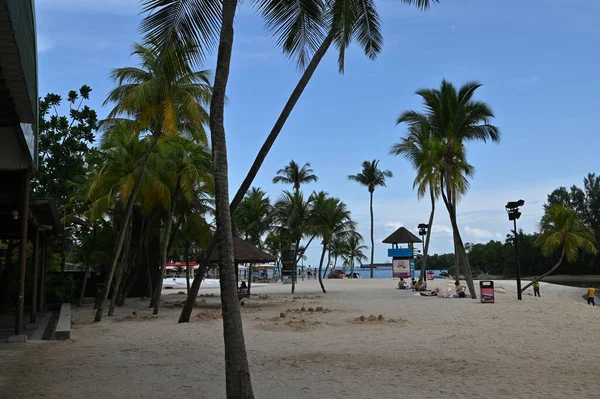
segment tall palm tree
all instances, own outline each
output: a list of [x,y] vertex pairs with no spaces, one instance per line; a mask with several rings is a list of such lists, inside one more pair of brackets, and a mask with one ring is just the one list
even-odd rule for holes
[[364,161],[362,164],[362,170],[359,174],[353,175],[349,175],[347,179],[357,182],[362,185],[367,187],[370,194],[370,227],[371,247],[370,270],[370,278],[374,278],[374,223],[373,200],[373,195],[376,187],[381,186],[386,187],[386,178],[390,178],[393,177],[393,173],[388,170],[381,170],[378,168],[379,160],[374,160],[372,161]]
[[349,266],[351,269],[350,274],[353,278],[355,262],[362,264],[362,262],[368,260],[368,257],[363,253],[368,248],[362,244],[363,240],[360,234],[352,234],[348,239],[344,241],[344,244],[341,250],[341,255],[344,260],[345,265]]
[[[150,40],[145,45],[135,44],[133,55],[140,56],[141,66],[114,69],[111,76],[118,86],[110,92],[105,103],[115,103],[114,109],[109,113],[108,119],[133,118],[132,128],[138,131],[147,131],[151,133],[150,143],[140,166],[139,176],[134,181],[131,194],[126,205],[123,225],[127,226],[132,215],[134,203],[141,186],[141,182],[146,171],[150,157],[159,139],[164,135],[176,135],[182,125],[206,143],[206,137],[203,127],[207,120],[208,115],[204,108],[211,95],[211,91],[206,71],[194,72],[184,60],[194,58],[198,49],[189,45],[180,48],[178,54],[171,50],[157,47],[155,41]],[[103,294],[96,313],[95,321],[101,321],[103,309],[117,264],[125,239],[125,229],[121,229],[105,284]],[[176,63],[178,68],[172,68]]]
[[312,197],[305,199],[301,191],[293,191],[295,192],[284,191],[274,206],[274,217],[275,221],[286,234],[294,247],[294,261],[292,277],[292,293],[295,293],[295,278],[298,258],[296,255],[299,253],[301,240],[312,232],[311,217],[311,207],[313,199]]
[[195,187],[199,185],[212,189],[212,163],[209,154],[204,145],[195,142],[178,136],[164,138],[159,149],[161,154],[166,161],[166,170],[165,177],[166,181],[171,183],[169,200],[167,204],[168,212],[165,223],[162,242],[160,270],[153,297],[154,308],[153,315],[158,314],[162,289],[162,283],[165,273],[172,228],[176,207],[181,198],[185,204],[191,203],[196,192]]
[[[381,38],[379,18],[372,0],[334,1],[325,6],[321,1],[305,0],[294,2],[280,2],[276,0],[261,0],[256,3],[267,20],[267,24],[286,54],[298,57],[299,65],[303,66],[311,51],[316,50],[265,141],[230,205],[230,213],[234,212],[252,183],[270,150],[319,64],[333,42],[339,47],[340,70],[343,70],[345,49],[349,46],[351,39],[356,38],[367,55],[373,59],[381,50]],[[233,23],[237,1],[227,4],[227,14],[225,7],[221,10],[220,4],[206,4],[198,0],[143,0],[143,11],[150,13],[142,22],[142,30],[155,39],[159,44],[168,48],[178,48],[184,43],[191,43],[200,49],[195,61],[202,62],[206,53],[219,42],[219,47],[230,54],[222,60],[229,60],[233,40]],[[198,271],[180,317],[180,321],[188,323],[206,266],[204,261]],[[439,0],[400,0],[404,3],[426,9]],[[229,63],[221,63],[227,70],[222,79],[228,78]],[[214,248],[215,244],[209,247],[205,260],[209,258]],[[227,34],[218,40],[219,27]],[[215,82],[220,78],[215,75]]]
[[560,205],[553,205],[548,208],[542,218],[540,225],[540,234],[536,240],[535,245],[541,248],[542,254],[546,257],[554,256],[558,251],[560,255],[558,262],[547,272],[536,278],[520,290],[523,292],[537,281],[541,280],[555,271],[565,260],[569,263],[574,263],[582,252],[585,252],[596,255],[597,251],[594,234],[592,230],[584,224],[579,215],[565,204]]
[[417,195],[419,199],[424,197],[425,193],[429,192],[431,204],[431,208],[425,241],[422,265],[419,280],[421,283],[425,276],[426,267],[435,211],[435,205],[440,193],[440,172],[438,167],[436,154],[443,149],[441,141],[437,140],[433,135],[428,121],[424,120],[410,125],[408,131],[408,135],[392,146],[390,153],[397,156],[401,155],[407,158],[412,165],[417,170],[417,175],[413,182],[413,189],[417,189]]
[[322,250],[318,269],[319,277],[319,282],[323,292],[326,293],[322,278],[322,269],[326,251],[334,237],[344,239],[356,231],[356,224],[351,218],[351,213],[344,202],[338,198],[332,197],[327,197],[325,193],[321,192],[313,195],[312,217],[311,217],[314,231],[322,240]]
[[[500,142],[500,130],[490,122],[494,115],[490,107],[484,102],[472,99],[474,94],[481,84],[474,82],[468,82],[458,89],[450,82],[443,80],[439,89],[421,89],[416,92],[423,100],[425,112],[405,111],[398,119],[398,123],[418,124],[428,122],[434,136],[442,142],[443,150],[436,153],[438,167],[440,171],[440,192],[450,217],[455,245],[456,261],[464,266],[464,274],[472,298],[476,298],[476,294],[470,265],[458,227],[456,213],[457,203],[460,198],[460,194],[466,192],[465,181],[458,176],[461,172],[462,167],[467,167],[466,154],[466,143],[474,141],[486,141]],[[457,269],[457,281],[460,276]]]
[[284,168],[277,171],[277,176],[272,179],[273,183],[277,183],[292,184],[295,191],[300,189],[301,184],[318,181],[318,177],[313,173],[314,171],[311,167],[310,163],[305,163],[302,167],[294,161],[292,159],[289,164]]
[[240,234],[244,235],[244,239],[247,240],[257,247],[262,248],[262,238],[272,227],[273,210],[268,196],[266,192],[259,188],[253,187],[247,194],[240,205],[238,210],[233,216],[234,225]]

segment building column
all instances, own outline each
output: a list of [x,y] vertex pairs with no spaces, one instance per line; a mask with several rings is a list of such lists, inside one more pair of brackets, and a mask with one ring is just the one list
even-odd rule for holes
[[41,243],[40,248],[40,258],[41,268],[39,285],[38,302],[38,307],[39,311],[43,312],[45,305],[45,298],[46,294],[45,285],[46,280],[47,260],[46,258],[47,254],[47,239],[44,235],[39,243]]
[[30,319],[30,323],[35,323],[36,319],[37,311],[38,277],[39,259],[39,238],[40,240],[39,228],[36,226],[33,233],[33,275],[32,280],[33,284],[32,288],[31,305]]
[[23,335],[24,329],[24,324],[23,320],[24,316],[24,302],[25,280],[27,257],[27,235],[29,211],[30,172],[28,169],[23,172],[23,185],[21,207],[21,212],[20,216],[21,220],[21,232],[19,254],[19,261],[18,288],[16,301],[15,320],[15,335]]

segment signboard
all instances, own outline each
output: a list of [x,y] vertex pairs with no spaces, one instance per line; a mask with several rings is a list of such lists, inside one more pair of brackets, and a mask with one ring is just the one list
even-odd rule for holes
[[392,265],[393,277],[398,278],[409,278],[411,275],[411,263],[409,258],[398,258],[394,257],[392,261]]

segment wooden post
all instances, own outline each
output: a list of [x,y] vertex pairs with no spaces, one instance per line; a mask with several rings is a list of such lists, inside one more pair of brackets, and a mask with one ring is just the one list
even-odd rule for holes
[[30,319],[30,323],[35,323],[36,319],[37,309],[37,300],[38,278],[39,256],[39,236],[40,238],[39,229],[37,226],[34,228],[33,237],[33,275],[32,280],[33,284],[32,289],[31,304]]
[[23,172],[23,185],[20,217],[21,219],[21,232],[19,254],[19,261],[18,288],[16,301],[15,320],[15,335],[23,335],[24,329],[23,319],[24,317],[24,302],[25,280],[27,257],[27,235],[29,211],[30,172],[28,169]]
[[38,306],[39,310],[43,312],[45,309],[46,284],[47,259],[47,239],[44,235],[41,239],[41,253],[40,257],[41,263],[41,269],[39,287],[39,291],[38,300],[39,304]]

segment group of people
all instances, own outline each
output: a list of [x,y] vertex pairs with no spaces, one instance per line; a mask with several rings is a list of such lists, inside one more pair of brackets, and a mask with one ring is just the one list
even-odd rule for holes
[[456,294],[452,296],[452,292],[449,288],[443,291],[439,288],[429,291],[427,289],[427,280],[418,281],[414,279],[416,278],[411,278],[410,283],[404,280],[404,278],[400,278],[397,289],[409,289],[420,292],[420,296],[438,296],[460,298],[467,298],[466,287],[461,285],[457,280],[455,283],[455,288]]
[[405,278],[400,278],[400,280],[398,284],[398,289],[410,289],[414,291],[426,291],[427,289],[427,284],[426,280],[422,280],[421,283],[413,278],[412,277],[410,283],[409,283],[403,279]]
[[313,276],[314,280],[316,280],[318,276],[318,271],[316,268],[313,270],[310,264],[305,271],[303,267],[300,269],[298,269],[298,273],[301,278],[302,281],[304,281],[306,277],[307,277],[309,281]]

